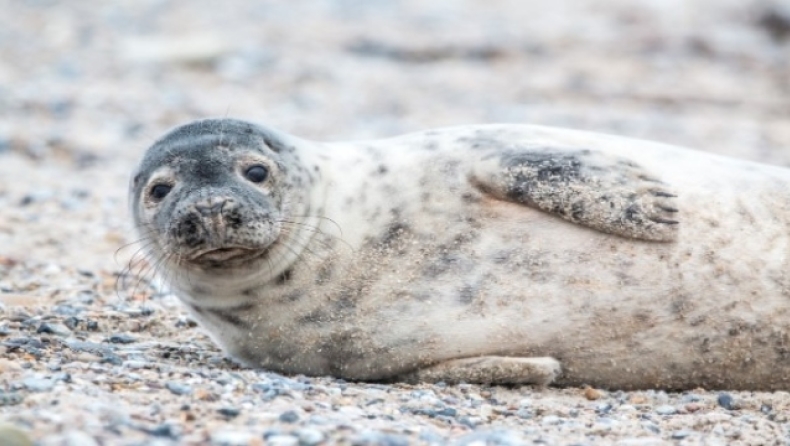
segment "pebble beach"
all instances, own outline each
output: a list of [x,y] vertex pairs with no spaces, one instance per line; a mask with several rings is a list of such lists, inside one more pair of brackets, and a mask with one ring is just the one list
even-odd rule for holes
[[724,155],[790,167],[790,2],[784,0],[563,0],[532,2],[513,0],[379,0],[207,1],[127,0],[110,1],[0,0],[0,446],[187,445],[243,446],[374,445],[790,445],[790,391],[746,392],[727,389],[620,391],[616,389],[356,383],[328,377],[287,376],[242,367],[226,357],[188,316],[177,299],[159,286],[152,267],[143,261],[125,200],[130,174],[147,147],[170,127],[198,118],[225,116],[259,121],[307,139],[330,141],[378,138],[443,126],[483,123],[528,123],[582,129],[670,143]]

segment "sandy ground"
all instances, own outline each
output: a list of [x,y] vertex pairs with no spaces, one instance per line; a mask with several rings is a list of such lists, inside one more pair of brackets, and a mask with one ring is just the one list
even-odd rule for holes
[[515,387],[379,385],[287,376],[240,368],[227,360],[185,316],[174,297],[152,292],[149,272],[118,281],[139,246],[133,243],[125,197],[129,171],[151,141],[172,125],[207,116],[231,116],[255,119],[309,139],[340,140],[388,136],[432,127],[470,123],[525,122],[586,129],[657,140],[790,167],[790,3],[785,0],[563,0],[527,2],[518,0],[407,0],[225,1],[0,1],[0,445],[214,444],[219,445],[404,444],[790,444],[790,394],[699,390],[682,394]]

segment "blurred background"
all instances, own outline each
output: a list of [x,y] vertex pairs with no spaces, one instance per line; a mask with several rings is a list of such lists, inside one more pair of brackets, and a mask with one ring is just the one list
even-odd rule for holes
[[125,197],[129,174],[147,146],[171,126],[206,116],[231,116],[257,120],[305,138],[335,140],[384,137],[439,126],[495,122],[530,123],[579,128],[661,141],[790,167],[790,0],[437,0],[429,2],[414,0],[167,1],[163,0],[96,1],[0,0],[0,255],[32,261],[82,265],[83,269],[119,269],[110,254],[131,239]]

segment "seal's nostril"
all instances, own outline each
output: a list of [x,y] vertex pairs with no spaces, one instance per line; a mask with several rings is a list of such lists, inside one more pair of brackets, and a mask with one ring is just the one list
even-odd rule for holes
[[196,234],[197,230],[197,225],[193,219],[192,219],[185,221],[182,227],[182,233],[185,235],[192,235]]
[[202,229],[200,222],[200,217],[194,214],[190,214],[183,219],[175,228],[175,232],[174,233],[177,238],[181,239],[184,244],[191,247],[197,246],[202,243],[204,236],[204,232]]
[[240,212],[236,209],[232,209],[232,210],[224,212],[224,217],[226,221],[233,229],[237,229],[241,227],[243,223],[243,220]]

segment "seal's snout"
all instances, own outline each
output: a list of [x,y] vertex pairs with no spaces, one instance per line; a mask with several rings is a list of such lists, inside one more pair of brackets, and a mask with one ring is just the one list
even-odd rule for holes
[[242,212],[237,201],[230,197],[213,196],[192,204],[186,211],[174,229],[174,235],[183,245],[189,248],[199,248],[203,245],[221,247],[225,242],[229,230],[239,229],[243,224]]

